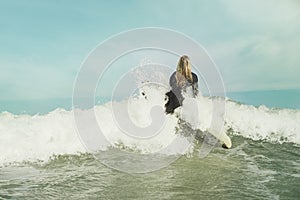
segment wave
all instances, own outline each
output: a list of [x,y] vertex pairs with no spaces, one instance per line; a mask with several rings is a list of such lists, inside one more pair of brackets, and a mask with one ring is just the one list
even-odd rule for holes
[[[176,154],[189,151],[193,148],[193,142],[190,137],[178,136],[178,129],[182,128],[179,123],[187,122],[188,126],[193,130],[197,129],[203,132],[210,130],[212,122],[215,120],[213,116],[216,103],[221,106],[223,102],[225,107],[220,106],[221,110],[216,112],[224,118],[224,124],[223,131],[232,136],[237,135],[254,140],[264,140],[270,142],[277,143],[290,142],[296,144],[300,144],[300,111],[288,109],[271,109],[264,106],[257,107],[240,104],[228,99],[204,97],[200,95],[197,99],[185,97],[182,108],[177,109],[175,114],[166,116],[162,110],[166,100],[164,95],[168,88],[161,87],[153,85],[148,85],[140,88],[140,93],[130,99],[117,102],[110,102],[101,105],[97,105],[92,109],[81,112],[95,112],[97,122],[109,144],[105,144],[101,150],[104,150],[110,147],[114,147],[146,153],[158,152],[170,146],[170,142],[180,138],[172,147],[167,149],[164,153],[171,154]],[[45,115],[17,115],[7,112],[0,113],[0,149],[1,153],[0,160],[0,164],[15,162],[43,160],[48,160],[52,155],[86,153],[88,151],[82,141],[82,133],[78,134],[74,118],[74,111],[69,111],[59,108]],[[155,134],[146,131],[134,132],[136,135],[125,134],[124,129],[132,130],[132,127],[144,128],[156,123],[158,127],[149,130],[156,130]],[[129,120],[132,124],[130,126],[121,123]],[[117,121],[122,124],[116,124]],[[187,129],[183,131],[190,131]]]
[[263,105],[257,107],[250,105],[245,105],[237,103],[233,101],[227,100],[226,103],[226,108],[225,125],[228,133],[235,135],[239,135],[253,140],[264,140],[270,142],[276,143],[280,143],[288,142],[296,144],[300,144],[300,110],[288,109],[280,109],[268,108]]

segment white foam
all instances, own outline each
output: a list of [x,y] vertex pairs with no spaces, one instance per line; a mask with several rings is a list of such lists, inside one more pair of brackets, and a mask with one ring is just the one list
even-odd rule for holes
[[[83,110],[79,113],[83,115],[95,111],[97,121],[102,132],[110,143],[101,150],[105,150],[108,146],[124,146],[129,149],[144,153],[152,153],[159,152],[167,154],[172,154],[184,153],[190,144],[187,138],[179,137],[175,132],[178,120],[174,115],[165,115],[164,110],[166,88],[154,86],[144,86],[143,91],[147,93],[147,100],[144,95],[139,95],[133,98],[119,102],[109,102],[103,105],[94,106],[94,110]],[[81,138],[84,131],[78,134],[76,130],[75,122],[73,112],[62,109],[57,109],[45,115],[37,115],[33,116],[27,115],[16,115],[6,112],[0,113],[0,163],[18,162],[40,160],[48,160],[52,155],[86,153],[89,149],[85,148],[87,144],[82,144]],[[146,127],[153,123],[153,120],[162,119],[164,123],[160,123],[161,127],[149,129],[142,132],[136,132],[136,130],[132,130],[132,126],[121,126],[116,122],[122,122],[128,119],[128,115],[130,121],[138,128]],[[129,133],[132,132],[132,136],[123,132],[125,128],[129,128]],[[155,112],[153,112],[153,107],[158,107]],[[100,146],[102,141],[96,141]],[[157,133],[151,133],[155,129]],[[115,113],[113,108],[117,110]]]
[[[177,126],[178,120],[175,115],[165,115],[163,112],[165,102],[164,95],[167,89],[163,87],[149,85],[141,89],[146,93],[147,98],[143,95],[138,95],[128,101],[126,100],[119,102],[110,102],[103,105],[94,106],[97,120],[105,136],[112,146],[122,145],[139,151],[143,153],[156,152],[161,151],[169,154],[186,153],[186,148],[189,144],[189,139],[178,136],[175,130]],[[81,141],[76,131],[74,120],[73,112],[61,109],[57,109],[47,114],[31,116],[27,115],[16,115],[6,112],[0,113],[0,163],[16,162],[38,160],[46,160],[51,156],[55,154],[70,154],[83,153],[87,151]],[[242,105],[226,100],[225,114],[225,129],[230,130],[234,135],[238,135],[255,140],[264,140],[277,143],[290,142],[300,145],[300,111],[287,109],[273,110],[262,106],[258,108],[252,106]],[[176,113],[181,115],[184,120],[190,123],[193,128],[205,131],[211,129],[212,115],[213,106],[211,98],[199,96],[197,99],[187,97],[182,108],[177,109]],[[164,120],[163,126],[159,129],[158,134],[143,140],[125,134],[123,129],[129,128],[129,133],[132,127],[124,127],[120,128],[115,121],[116,113],[121,121],[128,118],[125,111],[114,113],[111,106],[129,109],[128,110],[130,121],[136,126],[141,128],[149,126],[156,118]],[[149,136],[150,132],[134,133],[139,135],[134,135],[141,137]],[[174,141],[174,145],[164,151],[162,150],[170,145]],[[158,106],[157,110],[151,109]]]
[[240,104],[230,101],[226,101],[226,114],[225,121],[227,130],[233,131],[233,134],[238,135],[255,140],[264,140],[277,143],[290,142],[297,144],[300,144],[300,110],[282,109],[270,109],[264,106],[261,106],[257,108],[253,106]]
[[[164,111],[165,97],[166,89],[162,87],[145,85],[141,90],[146,96],[142,94],[126,101],[116,102],[110,102],[102,106],[97,106],[95,109],[97,120],[103,133],[111,144],[117,144],[121,143],[129,148],[138,150],[139,152],[146,153],[152,153],[160,151],[170,145],[175,139],[179,139],[175,132],[175,128],[177,125],[178,119],[173,115],[165,115]],[[173,148],[168,148],[168,153],[171,154],[182,153],[182,149],[178,148],[181,146],[177,146]],[[181,138],[182,146],[186,146],[186,138]],[[146,127],[150,127],[150,125],[155,125],[151,128],[145,128]],[[158,107],[156,111],[152,108]],[[133,122],[133,126],[129,124]],[[130,119],[127,124],[128,118]],[[144,128],[146,129],[138,129],[140,128]]]
[[0,163],[4,163],[24,161],[41,160],[46,160],[54,154],[71,154],[81,152],[85,152],[85,150],[81,144],[74,129],[73,119],[70,111],[66,111],[62,109],[58,109],[46,115],[37,115],[33,116],[25,115],[16,115],[6,112],[0,113]]

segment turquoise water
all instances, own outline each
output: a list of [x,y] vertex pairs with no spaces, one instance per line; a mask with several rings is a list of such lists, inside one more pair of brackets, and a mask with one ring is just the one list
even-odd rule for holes
[[[233,100],[245,104],[257,106],[264,105],[270,108],[283,108],[300,109],[300,90],[271,90],[267,91],[259,91],[237,92],[231,92],[227,93],[228,97]],[[37,100],[14,100],[6,101],[0,100],[0,111],[7,111],[16,114],[29,114],[33,115],[38,113],[40,114],[44,114],[54,110],[57,108],[63,108],[71,111],[72,105],[72,98],[62,98],[60,99],[51,99],[43,100],[45,99]],[[104,98],[98,97],[95,101],[98,105],[109,101],[111,98]]]
[[[57,98],[55,99],[47,99],[25,100],[0,100],[0,111],[5,111],[16,114],[27,114],[31,115],[40,114],[45,114],[50,112],[58,108],[62,108],[67,110],[71,110],[72,108],[72,99],[70,98]],[[109,98],[103,98],[100,97],[96,98],[95,103],[99,105],[109,101],[111,99]]]
[[264,105],[270,108],[283,108],[300,109],[300,90],[298,89],[299,90],[293,89],[295,90],[276,90],[258,91],[236,92],[230,92],[226,94],[229,98],[242,103],[257,106]]

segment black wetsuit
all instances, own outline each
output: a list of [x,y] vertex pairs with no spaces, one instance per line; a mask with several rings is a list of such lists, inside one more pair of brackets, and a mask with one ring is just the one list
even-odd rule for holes
[[171,91],[167,92],[166,95],[167,97],[168,95],[168,101],[165,105],[166,111],[166,113],[173,113],[176,108],[182,105],[184,98],[182,95],[182,92],[186,92],[188,87],[191,87],[194,98],[198,93],[198,78],[196,74],[192,73],[192,76],[193,80],[187,79],[183,85],[184,86],[181,86],[177,85],[176,74],[176,72],[174,72],[171,76],[169,82],[169,83],[171,87]]

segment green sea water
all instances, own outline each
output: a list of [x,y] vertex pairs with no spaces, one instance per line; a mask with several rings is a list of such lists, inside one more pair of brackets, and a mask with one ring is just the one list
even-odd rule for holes
[[33,162],[13,164],[0,168],[0,199],[7,199],[300,199],[300,150],[298,146],[291,144],[273,144],[261,141],[254,141],[235,136],[233,138],[234,147],[228,150],[217,146],[206,158],[199,158],[196,150],[191,156],[184,155],[170,165],[160,170],[142,174],[129,174],[109,168],[102,164],[90,154],[70,155],[63,155],[54,157],[48,162]]

